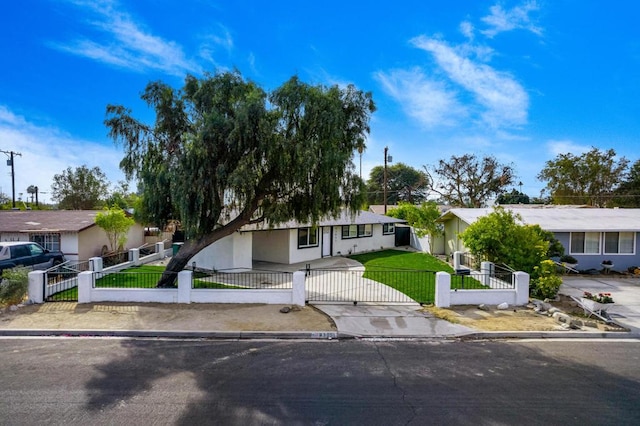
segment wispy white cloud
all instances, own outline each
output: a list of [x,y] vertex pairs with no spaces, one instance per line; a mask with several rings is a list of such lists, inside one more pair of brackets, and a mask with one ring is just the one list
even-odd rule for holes
[[472,40],[473,40],[475,35],[474,34],[475,29],[473,25],[473,24],[468,21],[463,21],[460,25],[459,27],[460,31],[467,39]]
[[[182,48],[178,43],[166,40],[145,29],[128,14],[121,10],[122,6],[115,0],[91,1],[78,1],[71,2],[81,8],[91,13],[91,20],[87,23],[98,33],[92,37],[86,36],[67,42],[52,42],[50,46],[66,52],[98,61],[113,66],[139,72],[144,72],[150,70],[157,70],[172,75],[182,76],[187,72],[198,72],[201,68],[195,61],[187,58]],[[226,45],[233,44],[229,39],[223,39]]]
[[526,30],[538,35],[541,35],[543,31],[542,28],[535,24],[530,17],[530,13],[539,10],[539,6],[536,0],[530,0],[510,9],[506,10],[499,4],[494,5],[490,9],[491,14],[480,19],[489,27],[485,30],[480,32],[490,38],[500,33],[517,29],[521,29]]
[[458,123],[467,113],[465,109],[456,99],[456,92],[448,88],[444,82],[428,78],[418,67],[411,70],[393,70],[387,73],[383,72],[374,73],[374,78],[381,84],[384,91],[402,105],[406,114],[416,119],[426,127],[445,126],[452,126]]
[[521,85],[509,74],[498,71],[486,64],[474,61],[467,57],[461,55],[458,51],[442,41],[431,38],[420,36],[412,40],[413,45],[432,54],[439,68],[446,73],[449,79],[473,94],[477,103],[484,109],[480,114],[483,122],[493,128],[526,124],[529,101],[528,95]]
[[570,153],[574,155],[580,155],[589,151],[593,147],[589,146],[580,144],[570,140],[550,140],[546,142],[547,150],[551,155],[556,156],[560,154],[566,154]]
[[[115,184],[120,180],[125,180],[123,174],[119,169],[119,163],[123,156],[122,152],[115,146],[106,146],[95,142],[77,139],[61,130],[54,127],[31,122],[21,115],[14,112],[6,106],[0,104],[0,139],[3,151],[12,151],[21,153],[15,159],[15,176],[16,198],[23,192],[23,199],[26,199],[26,188],[31,185],[37,186],[42,193],[39,200],[48,202],[52,199],[50,193],[54,175],[59,174],[68,167],[74,168],[85,164],[90,167],[98,166],[104,172],[111,183]],[[0,192],[11,195],[11,178],[3,171],[0,175]]]

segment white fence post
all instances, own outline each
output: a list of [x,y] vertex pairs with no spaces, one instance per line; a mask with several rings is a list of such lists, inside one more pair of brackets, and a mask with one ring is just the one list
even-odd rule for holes
[[103,259],[100,257],[93,257],[89,259],[89,267],[90,271],[97,272],[102,272],[103,270]]
[[94,277],[95,272],[89,271],[85,271],[78,274],[78,303],[92,303],[91,297],[92,289],[93,289]]
[[40,304],[44,302],[44,281],[46,277],[45,271],[35,271],[29,272],[28,277],[28,298],[31,302]]
[[156,242],[155,245],[155,251],[158,256],[158,259],[161,260],[165,258],[164,242]]
[[292,301],[293,305],[301,306],[305,306],[305,294],[306,296],[305,287],[305,271],[297,271],[293,273]]
[[192,282],[193,272],[188,270],[184,270],[178,273],[178,303],[191,304],[191,298]]
[[455,251],[453,254],[453,266],[454,270],[462,269],[461,268],[461,260],[462,252],[458,251]]
[[482,262],[481,263],[481,269],[482,283],[483,285],[491,287],[491,277],[493,277],[495,273],[495,266],[493,262],[484,261]]
[[130,259],[129,259],[134,265],[135,266],[141,266],[139,249],[135,248],[134,249],[130,249],[129,254],[130,252]]
[[519,271],[514,273],[515,284],[516,296],[516,305],[519,306],[526,305],[529,300],[529,288],[530,278],[529,274],[521,271]]
[[441,271],[436,273],[435,282],[435,306],[445,308],[450,307],[451,293],[451,274]]

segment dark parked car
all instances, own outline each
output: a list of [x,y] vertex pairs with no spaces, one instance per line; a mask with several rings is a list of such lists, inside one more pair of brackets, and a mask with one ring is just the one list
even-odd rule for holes
[[47,269],[53,266],[65,262],[64,254],[59,251],[49,251],[36,243],[30,242],[0,242],[0,274],[5,269],[7,269],[22,265],[31,269]]

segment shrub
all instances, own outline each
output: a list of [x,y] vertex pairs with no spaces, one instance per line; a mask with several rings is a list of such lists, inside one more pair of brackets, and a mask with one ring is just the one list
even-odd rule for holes
[[562,283],[562,279],[557,275],[554,262],[550,260],[543,260],[539,266],[535,267],[537,277],[531,281],[530,290],[530,296],[541,299],[551,298],[555,298]]
[[28,289],[28,276],[29,270],[24,267],[18,267],[4,270],[0,284],[0,303],[2,304],[11,305],[21,303],[27,295]]
[[573,264],[577,264],[578,262],[578,260],[574,257],[570,255],[564,255],[560,257],[560,262],[564,263]]

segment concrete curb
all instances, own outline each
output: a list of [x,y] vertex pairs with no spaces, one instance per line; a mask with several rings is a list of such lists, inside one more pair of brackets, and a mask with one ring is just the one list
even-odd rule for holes
[[298,340],[302,339],[311,340],[338,340],[340,335],[336,332],[281,331],[271,332],[265,331],[261,332],[255,331],[192,331],[140,330],[82,330],[46,329],[42,330],[28,329],[1,329],[0,337],[105,337],[158,338],[193,339],[249,340],[268,339]]
[[640,333],[621,332],[571,331],[549,331],[547,332],[533,331],[501,332],[479,332],[458,336],[457,338],[463,340],[480,340],[503,339],[603,339],[607,338],[612,339],[640,339]]
[[382,340],[406,339],[417,340],[502,340],[535,339],[622,339],[632,340],[640,339],[640,333],[627,332],[548,331],[550,332],[528,331],[506,332],[476,332],[453,335],[362,335],[330,331],[322,332],[276,331],[272,332],[264,331],[197,331],[135,330],[93,330],[35,329],[0,329],[0,337],[97,337],[194,339],[217,340],[292,340],[367,340],[371,339]]

